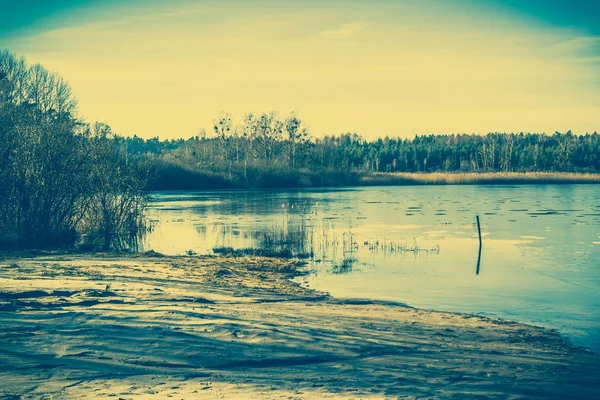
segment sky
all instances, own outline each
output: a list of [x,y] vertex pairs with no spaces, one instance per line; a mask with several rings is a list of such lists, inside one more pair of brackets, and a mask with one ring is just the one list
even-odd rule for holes
[[222,0],[31,0],[27,2],[0,0],[0,49],[7,49],[62,75],[70,84],[79,102],[79,113],[85,120],[106,122],[117,132],[126,136],[173,138],[194,136],[203,128],[210,132],[213,119],[222,111],[231,113],[238,122],[246,112],[278,111],[283,117],[293,111],[308,124],[314,137],[354,131],[368,139],[387,136],[412,137],[416,134],[445,133],[535,132],[571,131],[581,133],[600,131],[600,13],[600,2],[593,0]]

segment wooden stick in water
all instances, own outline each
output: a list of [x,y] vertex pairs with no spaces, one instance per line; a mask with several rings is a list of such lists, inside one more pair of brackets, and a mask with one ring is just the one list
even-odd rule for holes
[[477,266],[476,271],[476,275],[478,275],[480,270],[481,255],[482,249],[482,240],[480,224],[480,219],[478,214],[476,217],[478,233],[479,241],[479,248]]
[[476,217],[478,232],[479,242],[481,248],[482,245],[482,239],[480,225],[480,219],[478,214]]

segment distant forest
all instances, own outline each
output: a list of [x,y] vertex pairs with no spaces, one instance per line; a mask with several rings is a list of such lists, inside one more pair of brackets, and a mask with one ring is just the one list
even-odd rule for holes
[[119,139],[124,152],[135,157],[143,157],[151,161],[156,169],[154,187],[159,188],[192,188],[229,186],[234,187],[249,187],[312,186],[357,183],[357,176],[373,173],[414,172],[426,173],[437,172],[455,173],[478,172],[600,172],[600,136],[597,132],[580,136],[569,132],[552,134],[510,133],[427,135],[406,139],[385,137],[370,142],[353,133],[317,138],[311,137],[303,122],[294,113],[282,119],[276,112],[257,115],[247,114],[240,125],[234,126],[230,115],[223,113],[213,121],[213,131],[208,134],[204,131],[193,138],[161,141],[157,138],[146,140],[136,137]]

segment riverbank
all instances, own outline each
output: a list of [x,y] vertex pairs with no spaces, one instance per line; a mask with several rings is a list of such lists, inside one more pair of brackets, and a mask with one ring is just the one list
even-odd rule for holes
[[519,184],[600,184],[600,173],[531,172],[487,172],[477,173],[439,172],[425,173],[383,172],[371,173],[357,172],[294,170],[280,170],[267,168],[261,170],[225,172],[188,170],[179,166],[167,165],[155,171],[155,178],[150,186],[150,190],[201,190],[232,189],[332,187],[349,186],[397,186],[424,185]]
[[405,185],[488,185],[547,184],[600,184],[600,174],[591,174],[564,172],[480,172],[458,173],[432,172],[434,173],[411,173],[393,172],[391,173],[376,173],[363,176],[360,183],[365,186],[378,185],[396,186]]
[[375,185],[386,185],[390,186],[401,185],[466,185],[523,184],[600,184],[600,174],[578,173],[540,172],[527,172],[523,173],[513,172],[490,172],[488,173],[375,173],[363,176],[361,180],[361,184],[366,186]]
[[266,258],[166,257],[149,254],[138,256],[92,255],[41,255],[34,257],[0,257],[0,366],[0,398],[50,398],[59,399],[110,398],[260,398],[272,399],[420,397],[433,398],[597,398],[600,393],[600,356],[570,344],[554,332],[542,328],[476,316],[420,310],[400,304],[365,301],[342,301],[290,281],[303,273],[302,265],[292,261]]

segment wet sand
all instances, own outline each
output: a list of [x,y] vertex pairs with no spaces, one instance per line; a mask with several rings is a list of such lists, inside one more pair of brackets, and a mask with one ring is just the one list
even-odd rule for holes
[[555,332],[538,327],[475,316],[421,310],[397,303],[339,300],[301,286],[290,280],[302,272],[302,265],[292,261],[258,258],[117,256],[111,255],[49,255],[25,258],[0,257],[0,398],[65,399],[106,398],[308,399],[317,398],[497,398],[501,399],[600,398],[600,356],[572,345]]

